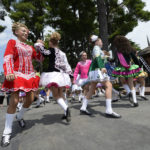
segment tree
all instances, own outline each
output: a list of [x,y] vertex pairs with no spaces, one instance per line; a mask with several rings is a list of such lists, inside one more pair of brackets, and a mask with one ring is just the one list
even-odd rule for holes
[[[2,21],[6,20],[4,18],[6,15],[6,13],[3,8],[2,5],[1,0],[0,3],[0,20],[4,20]],[[0,33],[4,31],[6,27],[1,25],[0,26]]]
[[95,22],[96,10],[95,5],[92,0],[81,0],[83,1],[77,0],[68,0],[70,1],[62,0],[58,0],[52,1],[52,0],[48,2],[52,9],[51,10],[48,14],[52,20],[49,20],[49,24],[51,24],[53,28],[54,28],[60,32],[62,36],[62,39],[60,43],[62,50],[66,52],[70,62],[71,62],[73,66],[75,66],[77,61],[78,59],[79,61],[79,56],[80,52],[84,50],[88,52],[90,54],[91,49],[90,49],[88,44],[90,35],[92,34],[97,26]]
[[[83,50],[87,51],[89,54],[89,47],[88,45],[89,41],[89,37],[94,31],[97,25],[94,23],[96,14],[96,10],[95,5],[92,0],[68,0],[70,1],[62,0],[38,0],[38,4],[36,0],[29,1],[31,0],[21,0],[18,2],[14,0],[12,2],[9,0],[3,0],[3,4],[4,4],[6,9],[10,12],[10,17],[11,17],[13,21],[18,21],[25,22],[25,23],[29,28],[31,32],[30,36],[29,38],[33,41],[31,42],[35,42],[37,38],[42,37],[43,39],[43,32],[45,28],[47,25],[52,27],[61,33],[62,37],[61,41],[60,42],[60,46],[63,51],[67,53],[68,58],[71,60],[72,64],[76,64],[76,63],[79,58],[79,53]],[[71,59],[72,57],[76,58],[72,60]]]
[[130,32],[138,25],[138,21],[149,21],[150,17],[150,12],[144,10],[145,4],[142,0],[124,0],[120,2],[119,0],[105,0],[106,5],[107,9],[107,13],[108,29],[109,39],[110,43],[111,43],[115,36],[118,35],[125,35]]
[[7,0],[2,0],[2,1],[4,5],[6,10],[10,13],[10,17],[13,21],[17,22],[18,21],[26,24],[30,31],[29,38],[32,42],[34,42],[39,38],[43,38],[44,36],[43,37],[44,28],[45,28],[47,24],[46,23],[47,19],[45,16],[47,10],[45,8],[50,9],[50,6],[47,5],[47,1],[45,0],[31,0],[33,1],[27,0],[21,0],[17,2],[16,0],[11,0],[13,1]]
[[30,32],[30,41],[35,42],[39,37],[44,38],[43,33],[46,26],[50,26],[61,33],[62,37],[60,44],[60,48],[67,54],[69,61],[72,65],[74,67],[79,59],[79,55],[82,50],[86,50],[88,54],[91,54],[91,49],[89,43],[89,38],[91,34],[99,34],[102,39],[104,44],[104,48],[107,50],[109,44],[111,44],[113,40],[116,35],[125,35],[133,30],[137,25],[139,20],[144,21],[148,21],[150,18],[150,12],[143,10],[145,3],[142,2],[142,0],[81,0],[54,0],[31,0],[33,1],[27,0],[2,0],[3,4],[10,15],[13,21],[21,21],[25,23],[29,28]]
[[[145,3],[140,0],[121,0],[123,1],[117,0],[97,0],[97,3],[99,18],[98,17],[100,36],[102,38],[104,45],[105,49],[107,49],[107,37],[109,37],[109,43],[112,43],[113,40],[116,35],[125,35],[130,32],[138,25],[138,21],[149,21],[150,17],[150,12],[143,9],[145,7]],[[107,36],[107,32],[108,30],[108,34]],[[107,21],[106,19],[107,17]]]
[[106,11],[107,13],[106,7],[105,0],[97,0],[98,15],[99,29],[99,33],[101,38],[103,42],[103,49],[108,50],[108,25],[107,27],[108,21],[107,23],[108,19],[107,21],[107,15]]

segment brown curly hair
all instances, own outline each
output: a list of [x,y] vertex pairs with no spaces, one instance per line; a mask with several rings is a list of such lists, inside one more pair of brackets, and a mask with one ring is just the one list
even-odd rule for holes
[[26,25],[19,22],[14,22],[12,26],[12,31],[15,36],[17,35],[15,34],[16,30],[17,30],[21,27],[23,27],[27,29],[28,30],[29,30]]
[[125,36],[119,35],[117,36],[116,36],[113,42],[118,52],[129,54],[129,53],[134,51],[133,47],[132,47],[130,42]]
[[57,32],[53,32],[50,37],[50,41],[54,44],[52,45],[58,45],[59,40],[61,39],[61,35]]

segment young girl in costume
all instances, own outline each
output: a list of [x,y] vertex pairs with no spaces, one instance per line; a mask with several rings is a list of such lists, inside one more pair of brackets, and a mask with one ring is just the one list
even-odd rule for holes
[[[131,104],[133,107],[137,107],[138,105],[136,97],[136,93],[133,82],[133,78],[137,76],[141,72],[141,68],[139,68],[140,63],[139,62],[137,58],[134,53],[134,50],[131,45],[129,40],[126,37],[122,36],[116,36],[115,41],[114,39],[114,44],[116,48],[117,56],[116,66],[117,66],[112,73],[112,74],[114,77],[118,77],[123,81],[121,82],[125,83],[124,79],[125,80],[127,81],[127,86],[128,84],[130,89],[129,97],[132,97],[133,101],[130,99]],[[133,59],[134,64],[131,64],[131,63]]]
[[89,71],[89,75],[88,79],[91,83],[89,91],[86,96],[85,98],[84,96],[82,107],[80,108],[80,112],[88,115],[92,115],[91,114],[87,109],[88,101],[94,93],[94,92],[96,88],[97,83],[99,82],[103,84],[105,88],[106,106],[106,113],[105,113],[107,117],[118,118],[122,117],[121,116],[113,111],[111,103],[112,97],[112,85],[110,81],[109,82],[109,77],[106,72],[106,68],[104,66],[104,53],[101,49],[102,45],[102,42],[100,38],[97,37],[99,36],[93,35],[90,38],[91,42],[93,45],[93,51],[92,53],[93,57],[91,65]]
[[[83,92],[85,96],[88,91],[89,87],[89,85],[87,84],[85,86],[86,81],[87,83],[88,76],[88,71],[90,67],[91,63],[91,60],[87,59],[87,53],[84,51],[83,50],[80,54],[81,58],[81,61],[77,63],[77,65],[74,71],[74,83],[83,88]],[[80,77],[77,81],[77,77],[80,73]],[[83,97],[82,94],[81,96]]]
[[69,108],[67,104],[65,102],[63,98],[64,97],[63,92],[63,88],[67,86],[71,86],[71,81],[69,75],[72,75],[72,71],[70,66],[68,63],[67,59],[66,54],[59,49],[58,46],[59,41],[61,38],[60,34],[57,32],[55,32],[50,36],[49,45],[50,48],[47,51],[44,47],[44,45],[41,40],[37,40],[39,41],[35,44],[35,48],[41,52],[39,53],[42,53],[44,57],[48,57],[49,59],[49,65],[46,71],[41,74],[40,85],[44,87],[50,88],[50,89],[52,92],[54,99],[56,99],[58,104],[64,109],[65,113],[62,119],[66,119],[67,123],[71,121],[71,117]]
[[145,80],[147,76],[148,78],[148,73],[150,73],[150,67],[147,63],[142,56],[138,56],[137,52],[136,54],[140,63],[142,67],[142,72],[136,77],[135,81],[136,85],[135,88],[136,90],[139,89],[139,96],[140,96],[142,100],[148,100],[148,99],[145,95]]
[[3,91],[12,91],[11,96],[9,104],[6,115],[5,127],[3,133],[1,144],[2,147],[8,146],[10,143],[10,136],[11,138],[13,120],[15,116],[16,109],[19,99],[19,91],[23,91],[26,92],[26,99],[21,109],[17,115],[16,117],[20,126],[20,127],[24,128],[25,126],[25,121],[23,120],[23,116],[26,111],[31,104],[34,99],[34,90],[35,92],[38,88],[38,84],[36,82],[35,78],[35,74],[32,63],[32,59],[42,60],[40,59],[42,59],[41,55],[36,53],[35,49],[31,46],[26,44],[25,42],[27,41],[29,31],[27,27],[23,24],[19,23],[14,23],[12,27],[13,35],[17,36],[17,40],[13,40],[13,39],[9,40],[5,51],[4,58],[4,62],[3,66],[5,75],[5,80],[3,86]]

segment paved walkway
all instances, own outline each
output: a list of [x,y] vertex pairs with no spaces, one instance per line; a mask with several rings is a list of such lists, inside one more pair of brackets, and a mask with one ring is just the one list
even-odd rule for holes
[[[34,108],[34,103],[31,108],[26,114],[24,118],[26,121],[27,125],[25,129],[21,130],[15,119],[13,129],[13,135],[11,140],[11,144],[5,148],[0,147],[0,150],[149,150],[150,148],[150,101],[142,101],[139,99],[139,108],[131,108],[130,104],[127,100],[123,100],[113,104],[114,110],[122,115],[122,119],[109,119],[104,117],[105,108],[105,104],[104,97],[99,97],[92,100],[89,105],[89,110],[93,113],[94,117],[84,116],[79,114],[79,109],[81,104],[77,102],[70,104],[72,116],[72,120],[70,124],[68,124],[60,119],[63,112],[59,106],[53,102],[39,108]],[[5,116],[6,106],[0,110],[0,133],[1,135],[4,127],[4,120]],[[147,97],[150,99],[150,96]]]

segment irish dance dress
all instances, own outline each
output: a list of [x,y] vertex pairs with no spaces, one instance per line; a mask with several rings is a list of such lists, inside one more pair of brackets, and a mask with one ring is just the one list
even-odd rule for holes
[[41,75],[40,82],[40,86],[48,87],[48,88],[52,86],[59,87],[64,87],[69,86],[70,88],[71,84],[70,75],[72,76],[72,71],[67,59],[66,54],[59,49],[57,48],[49,48],[47,51],[44,47],[43,44],[39,43],[37,43],[34,45],[37,50],[41,52],[40,53],[45,57],[48,57],[49,65],[47,69]]
[[103,68],[105,68],[104,59],[105,56],[103,52],[100,47],[96,45],[95,47],[94,45],[92,56],[93,54],[93,57],[92,62],[90,66],[88,80],[90,81],[101,82],[109,80],[109,76],[105,73],[104,73],[100,70]]
[[[117,52],[117,62],[116,66],[118,66],[113,70],[112,75],[112,76],[117,77],[126,77],[124,78],[134,77],[138,76],[141,72],[141,68],[139,66],[140,64],[137,58],[133,52],[129,53],[130,54],[125,54]],[[133,60],[134,64],[132,62]]]
[[20,90],[25,91],[23,92],[36,91],[38,88],[38,84],[39,80],[36,80],[36,76],[33,68],[32,61],[34,59],[39,60],[37,61],[42,61],[42,56],[40,53],[36,53],[35,49],[31,46],[19,41],[20,40],[16,40],[10,39],[12,40],[9,40],[5,51],[4,58],[4,65],[3,63],[4,72],[5,76],[10,74],[14,74],[15,75],[15,79],[12,81],[8,81],[5,79],[2,90],[5,91],[12,91],[12,92]]
[[[83,86],[86,82],[88,78],[88,72],[91,64],[91,60],[87,60],[84,62],[82,61],[78,62],[78,63],[75,69],[74,74],[74,83],[75,83],[80,86]],[[79,79],[77,79],[78,75],[79,73],[80,75]]]

